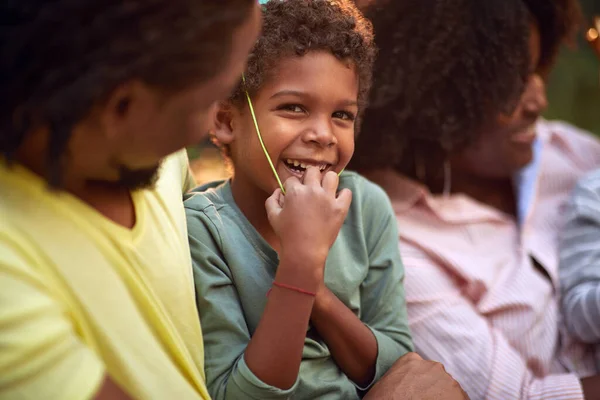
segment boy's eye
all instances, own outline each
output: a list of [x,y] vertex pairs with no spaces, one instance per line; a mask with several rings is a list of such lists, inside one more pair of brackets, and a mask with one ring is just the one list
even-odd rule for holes
[[286,104],[279,107],[279,110],[282,110],[291,112],[296,113],[300,113],[304,112],[304,108],[301,106],[297,104]]
[[353,113],[344,111],[338,111],[333,113],[333,117],[336,118],[343,120],[353,121],[355,120],[355,116]]

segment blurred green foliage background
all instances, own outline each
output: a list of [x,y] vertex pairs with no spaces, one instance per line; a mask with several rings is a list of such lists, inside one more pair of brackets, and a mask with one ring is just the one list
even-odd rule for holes
[[[583,29],[576,49],[563,49],[556,65],[549,79],[548,91],[549,107],[545,114],[547,118],[565,120],[600,136],[600,63],[583,38],[583,32],[588,29]],[[600,15],[600,0],[580,0],[586,17],[586,24],[591,25],[593,15]]]

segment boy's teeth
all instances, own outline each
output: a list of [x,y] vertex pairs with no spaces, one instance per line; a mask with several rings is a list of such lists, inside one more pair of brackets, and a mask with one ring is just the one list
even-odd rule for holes
[[[304,169],[305,169],[311,165],[297,160],[290,159],[286,159],[287,164]],[[325,164],[314,165],[319,168],[320,171],[324,171],[327,168],[328,164],[324,163]]]

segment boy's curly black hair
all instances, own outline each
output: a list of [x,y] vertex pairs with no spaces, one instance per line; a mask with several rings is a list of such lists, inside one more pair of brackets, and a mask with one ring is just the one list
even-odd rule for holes
[[119,84],[131,79],[139,79],[163,91],[176,91],[190,85],[199,83],[217,74],[229,57],[232,33],[248,18],[257,0],[95,0],[2,0],[0,6],[0,155],[11,161],[28,133],[37,126],[47,126],[50,130],[48,149],[49,182],[56,187],[61,178],[60,165],[74,126],[85,117],[92,107],[103,102]]
[[372,25],[360,12],[351,0],[269,0],[263,7],[263,30],[249,57],[245,74],[246,84],[241,83],[229,99],[236,105],[242,105],[245,100],[245,89],[252,96],[259,90],[266,80],[270,79],[277,70],[277,66],[282,58],[292,56],[301,56],[310,51],[321,50],[328,51],[340,60],[348,60],[355,66],[359,81],[359,90],[358,99],[360,116],[366,105],[371,84],[372,69],[376,52],[373,38]]
[[361,170],[392,167],[404,174],[416,179],[415,157],[420,157],[434,168],[441,170],[448,153],[460,150],[473,143],[487,126],[495,121],[500,113],[510,114],[516,107],[531,73],[529,43],[531,21],[537,22],[541,35],[541,55],[538,71],[545,74],[551,67],[561,43],[574,35],[579,19],[580,11],[576,0],[434,0],[424,2],[420,0],[373,0],[366,7],[365,16],[373,22],[379,54],[374,69],[374,81],[370,104],[364,115],[362,131],[367,132],[357,139],[356,151],[349,167]]

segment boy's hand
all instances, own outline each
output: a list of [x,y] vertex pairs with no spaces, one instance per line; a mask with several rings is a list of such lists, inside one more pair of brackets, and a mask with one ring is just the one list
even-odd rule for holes
[[320,271],[304,271],[317,273],[316,277],[322,281],[324,264],[330,249],[336,239],[350,206],[352,196],[349,190],[345,189],[337,193],[339,180],[337,174],[331,171],[326,173],[322,180],[320,170],[315,167],[308,167],[301,181],[294,177],[288,179],[284,184],[286,194],[284,198],[279,188],[266,202],[266,208],[269,221],[280,241],[282,256],[294,260],[294,264],[310,266],[319,265]]

